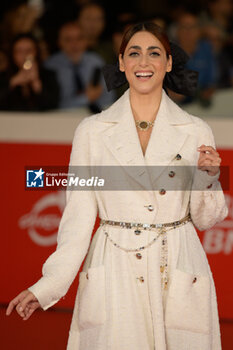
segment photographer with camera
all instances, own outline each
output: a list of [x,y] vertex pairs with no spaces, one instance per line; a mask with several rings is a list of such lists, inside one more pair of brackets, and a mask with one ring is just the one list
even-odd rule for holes
[[9,62],[9,68],[4,72],[0,74],[0,109],[3,110],[39,111],[53,109],[57,109],[59,98],[59,86],[56,77],[56,73],[42,66],[38,44],[36,39],[31,34],[27,33],[28,34],[19,34],[13,41],[10,53]]

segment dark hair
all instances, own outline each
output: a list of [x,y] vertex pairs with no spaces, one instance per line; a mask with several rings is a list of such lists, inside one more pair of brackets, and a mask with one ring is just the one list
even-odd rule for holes
[[124,34],[120,48],[119,53],[123,55],[126,47],[128,43],[135,33],[142,31],[146,31],[151,33],[152,34],[161,42],[165,49],[167,56],[171,55],[171,49],[168,37],[166,33],[163,28],[153,22],[148,21],[144,22],[140,22],[130,26],[126,31]]

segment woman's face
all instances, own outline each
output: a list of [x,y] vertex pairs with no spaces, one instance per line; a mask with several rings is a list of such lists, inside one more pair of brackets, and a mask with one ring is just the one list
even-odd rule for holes
[[29,57],[34,58],[36,57],[36,49],[35,45],[33,41],[27,38],[22,38],[15,43],[13,50],[13,60],[15,64],[18,68],[22,68],[26,59]]
[[148,94],[154,91],[158,88],[162,88],[163,80],[166,73],[172,70],[172,59],[171,54],[168,59],[167,57],[165,49],[161,42],[152,34],[146,31],[140,31],[133,35],[133,36],[128,43],[125,49],[124,56],[119,55],[120,70],[125,73],[131,89],[133,89],[139,93]]

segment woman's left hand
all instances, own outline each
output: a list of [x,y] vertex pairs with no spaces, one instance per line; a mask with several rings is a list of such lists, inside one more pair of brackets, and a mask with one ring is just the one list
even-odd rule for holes
[[207,146],[203,144],[199,147],[197,149],[200,153],[197,166],[198,166],[198,169],[200,169],[204,171],[207,170],[208,174],[212,176],[216,175],[219,171],[220,169],[219,167],[222,160],[221,159],[219,156],[219,153],[211,146]]

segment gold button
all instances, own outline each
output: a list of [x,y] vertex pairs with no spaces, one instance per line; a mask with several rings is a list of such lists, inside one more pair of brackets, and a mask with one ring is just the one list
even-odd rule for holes
[[148,208],[147,209],[150,211],[153,211],[154,210],[154,206],[152,205],[147,205],[143,206]]
[[142,284],[144,281],[144,280],[143,276],[138,277],[136,278],[139,279],[139,280]]
[[162,189],[158,192],[162,195],[164,195],[166,192],[166,190],[164,189]]
[[180,160],[182,158],[180,154],[177,154],[175,158],[178,160]]
[[141,253],[137,253],[136,256],[138,259],[141,259],[142,257]]
[[175,176],[175,172],[174,171],[170,171],[168,175],[170,176],[168,177],[174,177]]

